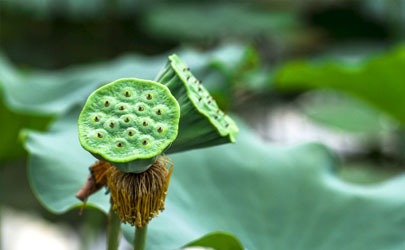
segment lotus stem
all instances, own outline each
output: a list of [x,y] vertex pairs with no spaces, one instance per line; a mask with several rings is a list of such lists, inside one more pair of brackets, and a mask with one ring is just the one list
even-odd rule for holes
[[145,248],[146,242],[147,230],[147,226],[145,226],[141,228],[140,227],[136,227],[135,231],[134,244],[134,250],[144,250]]

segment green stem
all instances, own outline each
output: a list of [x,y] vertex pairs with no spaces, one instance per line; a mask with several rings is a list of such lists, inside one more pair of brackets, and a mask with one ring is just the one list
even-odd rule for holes
[[120,231],[120,220],[119,216],[115,214],[115,213],[111,208],[109,214],[108,218],[107,237],[107,249],[110,250],[118,250]]
[[142,228],[136,227],[135,232],[134,246],[134,250],[144,250],[145,248],[146,240],[147,230],[147,226],[146,226]]

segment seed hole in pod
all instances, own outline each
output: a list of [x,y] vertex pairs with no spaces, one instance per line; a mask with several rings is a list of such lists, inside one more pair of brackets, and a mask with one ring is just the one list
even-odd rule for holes
[[110,122],[109,126],[112,128],[114,128],[115,125],[114,122]]
[[131,96],[129,92],[130,91],[126,91],[125,94],[126,97],[130,97]]
[[133,132],[131,131],[129,131],[128,134],[129,136],[133,136]]
[[188,66],[187,71],[190,71],[190,68]]
[[149,124],[145,121],[143,121],[142,125],[145,126],[147,126]]
[[99,121],[99,117],[97,115],[94,119],[95,122],[98,122]]
[[120,141],[117,145],[119,147],[123,147],[123,145]]
[[229,124],[225,124],[225,127],[229,127]]
[[138,109],[139,111],[143,111],[144,109],[141,105]]
[[161,115],[162,113],[160,109],[158,109],[156,113],[158,114],[156,115]]
[[107,107],[111,104],[110,103],[107,99],[104,104],[105,107]]
[[199,93],[201,90],[201,88],[198,88]]
[[121,109],[121,111],[125,109],[124,106],[120,106],[119,109],[120,111]]
[[103,135],[101,133],[97,133],[97,137],[99,138],[103,138]]
[[150,94],[148,94],[146,98],[149,100],[153,99],[152,98],[152,95]]
[[214,116],[215,119],[218,119],[218,116]]
[[203,100],[202,99],[201,96],[198,100],[199,101]]
[[143,145],[147,145],[148,143],[145,139],[142,143]]
[[216,113],[219,113],[220,111],[221,110],[217,110]]
[[189,77],[188,75],[186,79],[189,80],[190,79],[190,75]]
[[127,119],[126,117],[124,121],[127,123],[131,120],[127,117]]
[[199,84],[202,84],[202,80],[199,80]]
[[211,101],[208,101],[208,104],[211,104]]
[[163,130],[160,126],[157,130],[157,132],[161,133]]

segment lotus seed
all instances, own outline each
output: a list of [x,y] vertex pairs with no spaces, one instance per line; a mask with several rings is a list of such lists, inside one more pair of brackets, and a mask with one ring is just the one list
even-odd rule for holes
[[117,144],[118,147],[122,147],[123,145],[121,142]]
[[143,126],[147,126],[148,124],[145,120],[142,124]]
[[114,128],[114,125],[116,125],[112,122],[109,124],[111,128]]
[[105,101],[105,107],[107,107],[111,104],[110,103],[107,99],[107,101]]
[[120,108],[119,108],[121,111],[124,110],[124,106],[120,106]]
[[152,99],[152,95],[150,94],[148,94],[147,97],[148,100],[151,100]]
[[157,112],[158,115],[161,115],[162,113],[160,109],[158,109]]
[[127,123],[131,120],[127,117],[125,120],[126,123],[127,121]]
[[126,97],[130,97],[130,95],[128,91],[126,91],[125,94]]
[[97,116],[93,119],[97,122],[99,121],[99,118]]
[[160,126],[157,130],[160,134],[163,130]]
[[139,111],[143,111],[144,109],[141,105],[138,109]]
[[101,133],[97,133],[97,137],[100,138],[104,137],[103,136]]
[[128,134],[129,136],[133,136],[133,132],[131,131],[129,131]]
[[148,143],[145,139],[142,143],[143,145],[147,145]]

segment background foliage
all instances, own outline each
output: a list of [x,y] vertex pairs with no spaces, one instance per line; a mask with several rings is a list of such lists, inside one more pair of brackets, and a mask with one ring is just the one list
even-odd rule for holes
[[[221,250],[235,249],[400,249],[405,244],[401,232],[405,230],[403,189],[404,183],[405,136],[404,87],[405,48],[403,42],[405,31],[405,0],[288,1],[236,1],[126,0],[108,1],[48,0],[18,1],[0,0],[0,171],[0,206],[39,215],[48,221],[67,223],[83,236],[83,249],[91,249],[95,235],[104,235],[105,217],[98,210],[105,212],[109,209],[108,197],[102,191],[91,197],[83,218],[68,210],[81,206],[73,195],[87,177],[88,167],[95,159],[78,146],[76,123],[79,108],[94,89],[117,78],[128,77],[154,79],[170,53],[178,53],[210,90],[221,107],[233,113],[242,128],[237,144],[173,155],[175,169],[167,200],[167,209],[160,217],[152,221],[148,243],[150,249],[170,249],[186,246],[203,246]],[[132,238],[131,228],[124,226],[126,239]],[[66,214],[56,216],[49,212]]]

